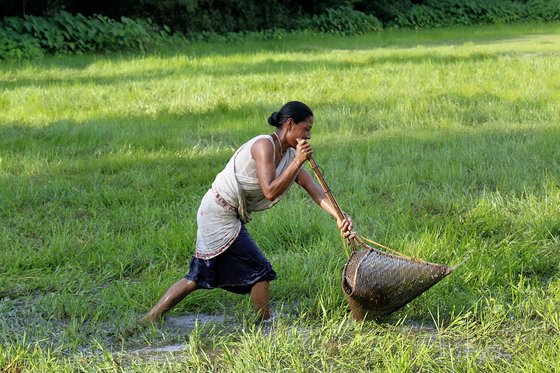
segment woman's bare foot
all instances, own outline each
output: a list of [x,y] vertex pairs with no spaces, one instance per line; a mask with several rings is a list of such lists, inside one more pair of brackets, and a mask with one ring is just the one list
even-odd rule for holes
[[165,313],[171,309],[189,294],[198,288],[196,282],[182,278],[170,287],[157,303],[140,321],[141,324],[149,324],[157,320],[162,318]]

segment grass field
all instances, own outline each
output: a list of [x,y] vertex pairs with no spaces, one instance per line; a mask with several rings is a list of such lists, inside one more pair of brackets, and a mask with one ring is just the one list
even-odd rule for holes
[[[197,371],[448,371],[504,371],[553,372],[560,368],[560,24],[458,28],[427,31],[389,31],[357,37],[302,35],[282,40],[177,45],[150,55],[124,54],[53,57],[34,62],[0,63],[0,371]],[[236,147],[255,135],[273,131],[266,123],[267,116],[288,100],[304,100],[316,113],[312,140],[316,158],[342,208],[352,215],[357,232],[410,255],[445,264],[464,263],[455,273],[399,311],[379,322],[353,323],[341,289],[340,278],[346,257],[334,222],[297,187],[273,210],[256,215],[247,227],[266,254],[280,277],[271,284],[273,308],[279,319],[272,327],[254,326],[249,299],[219,290],[195,292],[172,311],[167,322],[141,328],[136,322],[172,283],[187,273],[196,232],[195,215],[199,201]],[[224,321],[179,328],[168,322],[196,313]],[[154,353],[161,346],[182,346],[174,352]]]

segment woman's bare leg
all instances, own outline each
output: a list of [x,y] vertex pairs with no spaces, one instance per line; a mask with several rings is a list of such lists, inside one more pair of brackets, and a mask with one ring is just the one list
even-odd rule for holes
[[154,307],[140,320],[144,323],[148,323],[158,318],[171,309],[190,293],[198,288],[196,282],[182,278],[169,288]]
[[270,300],[269,285],[269,281],[264,281],[255,283],[251,289],[251,299],[253,307],[259,318],[263,320],[268,320],[270,317],[270,311],[269,306]]

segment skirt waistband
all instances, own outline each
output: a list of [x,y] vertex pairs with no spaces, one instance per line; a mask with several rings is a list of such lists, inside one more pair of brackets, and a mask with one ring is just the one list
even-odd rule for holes
[[236,208],[227,202],[219,193],[214,187],[212,187],[212,191],[214,195],[215,202],[220,206],[224,208],[229,211],[237,213],[237,208]]

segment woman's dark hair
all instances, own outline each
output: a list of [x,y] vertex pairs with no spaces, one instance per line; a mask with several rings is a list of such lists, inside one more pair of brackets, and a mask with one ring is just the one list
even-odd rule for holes
[[305,104],[301,102],[297,101],[290,101],[283,106],[278,112],[273,112],[268,119],[268,123],[273,126],[279,127],[290,118],[292,118],[294,122],[298,123],[303,121],[309,117],[313,116],[313,113],[309,107]]

